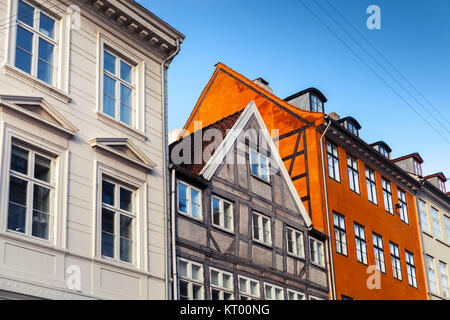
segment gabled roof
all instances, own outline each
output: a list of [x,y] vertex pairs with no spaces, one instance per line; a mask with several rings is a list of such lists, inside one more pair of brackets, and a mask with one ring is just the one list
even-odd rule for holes
[[428,179],[432,178],[437,177],[446,183],[447,179],[443,173],[441,172],[439,172],[425,177],[424,178],[424,179]]
[[419,153],[412,153],[408,155],[407,155],[391,160],[393,162],[397,162],[402,160],[407,159],[412,157],[413,158],[420,163],[422,163],[424,162]]
[[[200,165],[182,165],[183,168],[188,169],[192,172],[202,176],[206,179],[210,180],[223,162],[229,151],[231,150],[239,136],[243,131],[248,122],[254,117],[262,131],[263,135],[267,142],[270,153],[281,173],[300,211],[305,223],[308,227],[312,226],[312,222],[288,173],[280,156],[277,148],[262,118],[254,101],[251,101],[246,108],[227,117],[207,127],[217,129],[225,133],[223,141],[216,147],[210,159]],[[194,133],[189,136],[191,138],[185,141],[193,151]],[[184,139],[173,143],[170,147],[171,150],[182,142]],[[207,143],[203,142],[201,152],[212,142],[207,141]],[[201,131],[203,132],[206,128]]]
[[33,120],[38,121],[43,124],[69,136],[75,135],[78,131],[76,127],[42,97],[17,96],[1,95],[0,98],[0,108],[5,107],[11,110],[19,113],[23,116]]

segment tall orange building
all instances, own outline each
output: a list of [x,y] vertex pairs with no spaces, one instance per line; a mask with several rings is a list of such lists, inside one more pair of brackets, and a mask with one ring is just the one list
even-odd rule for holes
[[[360,124],[351,117],[341,118],[335,113],[325,114],[324,105],[327,99],[318,89],[310,88],[293,95],[283,100],[274,95],[266,82],[262,78],[252,81],[219,62],[212,77],[203,91],[184,128],[186,134],[215,122],[241,109],[251,101],[255,102],[269,131],[278,130],[274,139],[278,144],[281,157],[312,220],[315,228],[330,236],[327,255],[330,273],[329,277],[332,299],[427,299],[425,280],[414,197],[419,183],[400,169],[390,160],[390,147],[382,141],[370,145],[359,137]],[[201,121],[201,126],[195,121]]]

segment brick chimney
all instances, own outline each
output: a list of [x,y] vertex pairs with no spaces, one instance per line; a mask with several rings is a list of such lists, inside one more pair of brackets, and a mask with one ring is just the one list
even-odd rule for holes
[[270,88],[269,83],[269,82],[264,79],[260,77],[252,81],[255,83],[259,86],[272,93],[274,91]]

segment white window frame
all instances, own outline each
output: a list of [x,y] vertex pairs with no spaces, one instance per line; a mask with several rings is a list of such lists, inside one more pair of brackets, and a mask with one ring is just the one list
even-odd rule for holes
[[384,147],[380,145],[377,147],[379,148],[379,152],[384,156],[389,159],[390,159],[388,150]]
[[[249,148],[250,150],[250,162],[249,160],[250,166],[251,174],[269,183],[270,183],[270,158],[251,148]],[[261,159],[266,159],[266,167],[267,165],[266,172],[266,178],[264,177],[263,172],[262,163]],[[257,171],[256,173],[254,172],[253,167],[254,164],[256,165]],[[253,159],[255,155],[256,157],[257,162],[253,163]]]
[[[8,229],[9,209],[6,210],[6,231],[9,232],[25,236],[42,241],[53,242],[53,224],[55,208],[55,173],[56,169],[54,157],[39,151],[35,148],[31,148],[20,142],[13,141],[9,150],[8,177],[7,186],[8,190],[10,186],[10,178],[13,177],[27,182],[27,202],[25,220],[25,228],[24,232]],[[34,236],[32,234],[33,207],[34,189],[34,185],[44,187],[50,190],[50,204],[48,222],[48,239]],[[13,145],[28,152],[27,169],[27,175],[13,170],[10,168],[11,162],[12,149]],[[35,163],[36,156],[38,156],[50,160],[50,182],[45,182],[34,177]],[[6,205],[7,209],[9,206],[9,195],[10,191],[8,191],[8,198]]]
[[[287,289],[287,300],[306,300],[306,294],[301,292],[289,289]],[[294,297],[294,299],[290,299],[290,295],[291,293]]]
[[386,273],[386,269],[385,260],[384,250],[383,239],[381,235],[374,233],[373,234],[373,238],[374,254],[376,265],[376,269],[381,272]]
[[399,249],[398,245],[392,242],[390,242],[390,248],[391,260],[393,276],[396,279],[401,281],[402,279],[401,261],[400,256]]
[[354,225],[355,238],[355,242],[357,261],[366,265],[368,264],[367,242],[366,240],[365,231],[365,227],[355,222]]
[[415,174],[419,176],[422,176],[422,172],[421,165],[417,160],[413,159],[413,163],[414,169]]
[[[300,231],[290,227],[287,227],[286,230],[287,252],[291,255],[292,255],[296,257],[304,258],[305,257],[304,246],[304,236],[303,232]],[[292,242],[292,249],[290,252],[289,248],[289,244],[290,240],[289,235],[290,233],[293,237]],[[298,239],[300,239],[300,243],[298,243]]]
[[[323,244],[323,242],[312,237],[309,238],[310,255],[310,259],[312,263],[322,267],[326,266],[325,265],[324,242]],[[321,245],[319,251],[317,244],[320,243]],[[319,256],[321,256],[321,262],[318,260]],[[315,256],[318,258],[314,259],[313,260],[313,256]],[[312,254],[313,252],[318,253],[316,254]]]
[[431,293],[435,294],[439,294],[439,291],[437,283],[437,277],[435,264],[434,257],[427,255],[425,257],[425,261],[426,269],[428,280],[428,287]]
[[[238,277],[239,295],[239,299],[242,300],[261,300],[260,282],[261,281],[257,280],[243,276],[239,275]],[[257,294],[252,294],[251,291],[251,284],[252,282],[257,284]],[[245,286],[244,290],[242,290],[241,283],[241,279],[245,281]]]
[[340,177],[339,156],[339,147],[334,144],[328,141],[326,143],[327,161],[328,173],[328,177],[338,182],[342,181],[341,180]]
[[376,178],[375,171],[372,169],[366,166],[365,168],[366,178],[366,182],[368,197],[368,201],[378,206],[376,182]]
[[[231,299],[226,299],[229,300],[234,300],[234,278],[232,273],[222,270],[216,268],[210,267],[210,286],[211,300],[212,298],[212,291],[214,290],[219,291],[219,296],[220,296],[219,300],[224,300],[224,295],[225,293],[230,294]],[[230,277],[230,280],[231,288],[224,287],[223,284],[223,275],[226,275]],[[219,274],[218,279],[219,279],[219,283],[217,284],[213,284],[211,279],[213,279],[211,275],[213,271],[217,272]]]
[[316,95],[311,93],[310,95],[311,111],[314,112],[324,112],[323,105],[323,101]]
[[[196,188],[189,184],[183,181],[179,180],[177,182],[177,205],[176,203],[178,213],[189,217],[198,220],[202,220],[203,218],[202,205],[202,193],[200,189]],[[179,204],[180,195],[179,190],[179,185],[182,184],[186,186],[187,194],[187,212],[180,211]],[[194,205],[191,198],[192,194],[191,190],[196,190],[199,194],[199,205],[198,203],[199,211],[199,216],[197,217],[193,216],[192,213],[192,206]]]
[[443,191],[441,192],[446,193],[446,191],[445,182],[439,178],[438,179],[438,183],[440,191]]
[[414,260],[414,254],[406,250],[405,251],[405,257],[407,269],[408,282],[409,284],[410,285],[416,288],[417,288],[417,281],[416,270]]
[[446,215],[444,215],[444,224],[446,237],[446,241],[449,245],[450,243],[450,217]]
[[409,220],[408,213],[406,196],[406,192],[402,190],[399,188],[397,188],[398,200],[401,207],[399,209],[400,219],[407,224],[409,224]]
[[439,261],[439,272],[440,282],[442,290],[442,294],[445,298],[449,298],[450,296],[449,288],[448,273],[447,264],[441,261]]
[[360,194],[359,174],[358,167],[358,163],[357,158],[354,157],[348,154],[347,155],[347,165],[348,169],[349,185],[350,190],[354,191],[355,193]]
[[[211,222],[213,226],[222,230],[224,230],[228,232],[234,232],[234,207],[232,202],[215,195],[211,195]],[[230,205],[231,219],[230,224],[231,228],[226,228],[225,225],[225,218],[224,203],[226,203]],[[214,216],[213,201],[214,197],[220,201],[219,208],[219,224],[214,223]]]
[[[285,300],[285,298],[284,289],[280,286],[275,285],[270,283],[264,283],[264,299],[267,300]],[[276,298],[276,291],[277,289],[279,293],[281,291],[282,298],[280,299]],[[268,298],[266,294],[267,290],[268,287],[270,291],[273,298]]]
[[[179,271],[180,269],[179,266],[181,261],[187,264],[186,268],[187,272],[185,276],[180,274],[178,270],[178,298],[181,300],[180,291],[181,286],[180,283],[183,282],[187,283],[188,289],[188,300],[194,300],[193,293],[193,286],[196,285],[201,288],[200,294],[201,292],[201,298],[197,300],[205,300],[204,283],[204,269],[202,264],[198,263],[182,258],[177,258],[177,265]],[[192,276],[192,267],[194,265],[200,268],[200,279],[194,279]]]
[[440,216],[439,212],[436,208],[432,207],[431,208],[432,214],[433,230],[434,236],[439,239],[442,239],[442,234],[441,227]]
[[333,212],[333,220],[334,232],[335,242],[336,252],[345,256],[348,256],[348,247],[346,233],[346,228],[345,217],[342,215],[335,212]]
[[420,199],[418,199],[418,208],[421,226],[422,230],[428,232],[430,231],[430,227],[428,219],[427,204],[426,202]]
[[[255,211],[253,211],[252,214],[252,227],[253,241],[269,246],[272,246],[272,221],[270,217]],[[265,233],[269,233],[268,234],[267,238],[270,240],[267,242],[264,241],[264,235]],[[257,235],[256,236],[255,230],[255,226],[257,227],[258,231]],[[263,222],[265,219],[267,222],[265,225]],[[265,228],[268,224],[268,230],[265,230]],[[256,215],[256,220],[255,218]]]
[[382,178],[383,200],[384,200],[385,211],[386,211],[392,215],[394,215],[393,199],[392,194],[392,189],[391,182],[383,177]]

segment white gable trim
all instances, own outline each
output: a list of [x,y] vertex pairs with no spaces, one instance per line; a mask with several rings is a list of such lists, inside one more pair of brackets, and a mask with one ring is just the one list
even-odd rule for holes
[[235,142],[253,115],[254,115],[263,133],[265,138],[268,142],[272,157],[275,161],[280,169],[282,176],[285,180],[289,190],[291,193],[301,213],[307,227],[311,227],[312,223],[311,219],[306,210],[286,168],[279,154],[279,152],[264,122],[254,101],[251,101],[247,106],[228,134],[216,150],[214,154],[206,164],[200,173],[205,179],[210,180],[224,160],[226,156],[233,146]]

